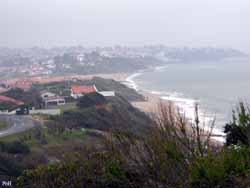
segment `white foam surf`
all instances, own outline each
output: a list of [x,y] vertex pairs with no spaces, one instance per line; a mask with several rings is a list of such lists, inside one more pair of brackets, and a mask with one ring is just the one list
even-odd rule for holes
[[167,67],[168,69],[168,65],[163,65],[165,66],[158,66],[154,68],[154,71],[157,72],[163,72]]
[[[200,101],[198,100],[193,99],[183,98],[176,96],[176,94],[172,94],[174,95],[164,96],[162,96],[161,99],[173,102],[178,108],[179,109],[181,114],[185,115],[185,116],[190,122],[194,123],[195,119],[195,107],[196,105],[200,106]],[[217,114],[215,117],[215,114],[207,112],[203,109],[199,107],[199,117],[201,124],[205,124],[204,128],[206,131],[210,131],[213,121],[216,120]],[[216,141],[224,142],[225,140],[223,136],[224,136],[224,133],[220,130],[215,128],[214,127],[212,131],[213,135],[222,135],[213,137],[213,139],[218,140]]]
[[[153,94],[158,95],[162,98],[161,99],[173,102],[179,109],[182,114],[192,122],[194,122],[195,118],[195,106],[197,103],[200,107],[200,101],[195,99],[186,98],[185,99],[184,94],[176,92],[158,91],[151,91],[140,88],[140,90],[148,92]],[[205,123],[206,126],[204,128],[205,130],[210,131],[210,126],[212,122],[213,122],[215,118],[215,114],[208,112],[201,108],[199,108],[199,117],[201,121],[201,123]],[[145,72],[148,70],[143,70],[129,76],[124,83],[126,85],[131,88],[137,90],[135,91],[139,91],[139,87],[135,81],[134,80],[136,77],[140,76]],[[161,72],[162,71],[168,67],[168,65],[164,66],[159,66],[154,68],[153,71],[157,72]],[[213,132],[214,135],[220,135],[224,136],[224,134],[222,130],[214,128],[212,132]],[[224,137],[213,137],[213,140],[214,139],[221,142],[225,142],[225,141]],[[219,117],[223,115],[221,115],[216,115],[216,117]]]
[[139,73],[135,73],[126,78],[126,81],[123,83],[126,85],[130,88],[134,89],[134,90],[138,91],[138,86],[133,79],[134,79],[142,74],[143,73],[137,72]]

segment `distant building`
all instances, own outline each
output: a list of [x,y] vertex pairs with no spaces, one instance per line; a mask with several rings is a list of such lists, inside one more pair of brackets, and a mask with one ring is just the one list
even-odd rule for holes
[[105,97],[111,97],[115,96],[115,92],[113,91],[102,91],[98,92],[98,93]]
[[66,104],[65,99],[64,97],[54,96],[50,96],[52,97],[47,97],[43,99],[43,103],[45,108],[47,108],[55,106],[61,106]]
[[77,55],[77,61],[80,61],[81,62],[85,60],[85,55],[84,54],[81,54]]
[[98,91],[96,87],[94,86],[96,85],[91,85],[93,86],[72,86],[71,91],[71,96],[76,99],[77,99],[83,96],[88,93],[98,92],[96,91]]
[[22,89],[26,91],[30,89],[32,87],[33,83],[31,81],[27,80],[23,79],[25,80],[20,80],[14,83],[9,85],[10,88],[18,88]]
[[41,95],[42,99],[45,99],[49,97],[54,97],[57,95],[53,93],[48,91],[42,91],[40,94],[40,97]]

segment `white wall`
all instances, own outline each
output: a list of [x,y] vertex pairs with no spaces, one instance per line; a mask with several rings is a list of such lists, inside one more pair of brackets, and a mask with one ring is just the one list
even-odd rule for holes
[[104,96],[104,97],[108,97],[115,96],[115,92],[113,91],[100,91],[102,92],[97,92],[100,94]]

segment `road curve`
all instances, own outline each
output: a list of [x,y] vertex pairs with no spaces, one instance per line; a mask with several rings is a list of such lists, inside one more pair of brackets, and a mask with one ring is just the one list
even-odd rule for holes
[[18,133],[23,132],[36,126],[40,126],[41,124],[39,121],[35,120],[30,116],[12,115],[0,115],[0,120],[6,121],[6,122],[10,123],[11,126],[7,129],[5,130],[1,130],[0,133],[0,137],[4,137],[5,136],[14,134]]

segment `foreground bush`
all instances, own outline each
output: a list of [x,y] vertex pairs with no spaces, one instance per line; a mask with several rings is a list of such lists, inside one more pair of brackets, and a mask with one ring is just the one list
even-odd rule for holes
[[243,176],[249,173],[250,167],[250,148],[244,147],[236,149],[230,149],[226,148],[218,153],[211,153],[204,157],[197,159],[195,165],[191,166],[190,171],[191,183],[191,187],[196,188],[209,188],[218,187],[222,188],[237,187],[240,185],[236,182],[236,178]]
[[[233,144],[218,147],[215,142],[211,143],[212,130],[214,123],[210,125],[210,131],[206,131],[205,127],[200,125],[198,110],[196,107],[196,117],[194,123],[190,123],[171,105],[168,106],[160,105],[160,110],[157,116],[154,117],[154,122],[150,133],[142,135],[135,134],[129,130],[121,129],[117,129],[106,135],[105,143],[100,151],[91,152],[87,155],[82,156],[78,155],[73,155],[68,159],[57,164],[40,167],[35,170],[25,172],[18,180],[18,186],[22,188],[29,188],[33,187],[42,188],[48,187],[73,188],[81,187],[92,188],[104,188],[108,187],[113,188],[160,188],[164,187],[169,188],[241,188],[250,187],[250,148],[246,142],[234,142],[238,145]],[[243,133],[247,133],[248,114],[242,109],[238,113],[238,121],[234,118],[234,126],[243,126]]]
[[200,128],[197,108],[197,117],[195,123],[191,124],[171,105],[167,106],[160,105],[160,110],[158,116],[154,117],[154,124],[152,124],[152,132],[142,135],[135,134],[129,130],[119,129],[114,130],[106,136],[106,141],[102,150],[92,153],[86,156],[75,157],[51,166],[44,166],[32,171],[27,171],[19,179],[18,183],[19,187],[58,187],[62,188],[75,187],[97,187],[132,188],[136,187],[155,188],[165,187],[172,188],[184,188],[189,187],[190,183],[189,175],[190,167],[194,165],[198,159],[207,155],[212,148],[210,145],[210,132],[206,132],[203,128]]
[[22,172],[23,168],[17,163],[13,157],[7,154],[0,153],[0,177],[4,176],[15,177],[20,176]]
[[250,174],[250,111],[248,107],[244,104],[240,103],[238,107],[233,112],[232,121],[226,124],[225,128],[226,138],[226,145],[220,151],[214,152],[210,152],[206,155],[202,157],[197,159],[194,164],[190,169],[191,185],[196,188],[206,188],[221,187],[225,188],[232,187],[238,188],[239,187],[250,187],[250,181],[247,180]]
[[132,171],[123,167],[124,163],[118,155],[111,155],[104,153],[100,153],[89,156],[89,159],[83,159],[78,156],[68,159],[68,161],[57,164],[41,167],[33,171],[26,171],[23,176],[18,179],[18,187],[29,188],[37,187],[38,188],[58,187],[63,188],[73,188],[84,187],[88,188],[95,187],[104,187],[116,188],[139,187],[135,185],[137,185],[139,180],[134,178],[135,176]]
[[226,124],[224,132],[226,133],[226,143],[228,146],[231,145],[244,144],[242,145],[250,146],[250,111],[249,107],[248,107],[241,102],[237,108],[236,107],[236,111],[233,111],[233,117],[231,122],[227,124]]
[[30,153],[30,148],[25,143],[18,141],[15,141],[11,142],[0,142],[0,152],[5,152],[11,154],[26,154]]

